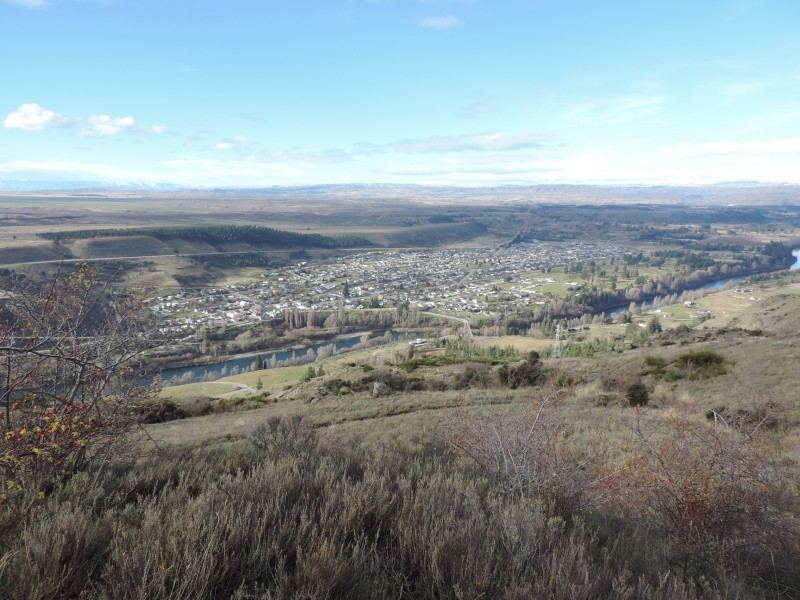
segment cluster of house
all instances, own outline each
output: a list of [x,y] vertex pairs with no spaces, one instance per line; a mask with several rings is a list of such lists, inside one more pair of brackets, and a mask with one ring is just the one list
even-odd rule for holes
[[253,322],[281,316],[286,310],[312,311],[359,310],[403,306],[420,309],[453,312],[490,312],[499,306],[541,304],[551,300],[542,288],[555,281],[545,275],[554,267],[593,260],[598,262],[631,252],[625,247],[576,242],[563,243],[523,244],[499,248],[398,251],[377,251],[355,254],[329,262],[312,263],[300,262],[290,267],[263,273],[261,281],[227,287],[190,290],[151,300],[151,309],[168,322],[170,328],[188,330],[204,325],[213,326]]

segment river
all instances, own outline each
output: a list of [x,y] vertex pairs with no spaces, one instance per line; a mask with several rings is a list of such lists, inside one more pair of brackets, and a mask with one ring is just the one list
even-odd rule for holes
[[[365,335],[369,335],[370,340],[386,336],[386,332],[374,332],[370,334],[361,334],[321,341],[308,346],[299,346],[288,349],[255,353],[229,359],[216,363],[211,364],[163,369],[162,378],[165,384],[171,380],[191,377],[190,381],[201,381],[208,377],[218,378],[251,370],[257,356],[261,356],[265,368],[270,368],[274,358],[276,364],[286,361],[297,360],[304,362],[310,351],[316,352],[322,347],[333,345],[333,353],[353,348],[359,344]],[[397,341],[405,335],[412,337],[417,337],[418,333],[402,334],[395,332],[389,332],[387,342]]]
[[[731,283],[743,280],[754,275],[751,274],[745,275],[735,276],[712,281],[692,289],[688,291],[702,291],[719,290]],[[792,253],[795,258],[795,262],[789,267],[789,270],[796,270],[800,269],[800,249],[795,249]],[[616,315],[628,310],[629,306],[620,306],[603,312],[604,314],[611,315]],[[651,307],[655,299],[646,301]]]
[[[743,275],[741,276],[736,276],[709,282],[692,290],[692,291],[707,290],[714,290],[721,289],[728,284],[745,279],[753,275]],[[800,248],[792,251],[792,255],[795,257],[795,261],[789,268],[789,270],[796,270],[800,269]]]

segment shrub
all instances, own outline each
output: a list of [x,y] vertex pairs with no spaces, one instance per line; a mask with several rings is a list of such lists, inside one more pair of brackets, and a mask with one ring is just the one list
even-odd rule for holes
[[[0,401],[4,409],[4,418],[0,424],[0,475],[6,491],[48,487],[94,461],[101,461],[121,450],[127,432],[148,412],[157,392],[157,379],[148,377],[139,364],[142,354],[162,341],[150,315],[136,296],[113,293],[109,281],[100,281],[96,272],[83,264],[71,275],[58,274],[42,287],[26,281],[15,281],[0,310],[0,375],[3,385]],[[9,494],[0,491],[0,502],[9,500]]]
[[484,363],[468,363],[454,376],[453,389],[478,388],[485,388],[496,382],[493,376],[492,370],[490,366]]
[[563,390],[549,389],[521,415],[509,417],[481,416],[477,418],[462,416],[453,419],[447,427],[445,438],[458,455],[465,456],[485,470],[510,494],[521,493],[532,495],[557,514],[570,515],[579,507],[594,503],[593,493],[596,489],[591,467],[599,458],[599,454],[580,460],[566,440],[567,426],[553,408]]
[[676,366],[683,368],[700,368],[723,363],[725,358],[715,350],[697,350],[684,353],[678,356],[675,362]]
[[631,457],[625,468],[603,481],[614,490],[609,498],[616,506],[622,506],[635,521],[661,532],[674,542],[674,564],[689,576],[716,576],[735,568],[742,577],[767,581],[783,581],[794,586],[798,584],[794,562],[800,554],[800,533],[797,520],[790,516],[798,510],[798,480],[788,475],[787,466],[774,463],[764,441],[755,429],[745,433],[721,424],[714,426],[683,415],[663,420],[639,414],[633,432]]
[[142,408],[142,422],[146,424],[151,424],[186,418],[188,415],[186,411],[172,399],[161,399],[149,403]]
[[[231,598],[321,598],[442,600],[498,598],[630,598],[672,600],[766,597],[764,591],[724,573],[715,580],[678,573],[663,558],[661,541],[653,529],[636,533],[627,523],[596,510],[588,517],[565,518],[554,514],[532,493],[509,494],[481,469],[458,465],[439,444],[412,451],[392,446],[369,447],[357,441],[328,446],[322,443],[298,456],[290,452],[270,461],[250,445],[169,451],[132,463],[107,465],[100,478],[96,472],[79,473],[32,510],[0,509],[0,587],[4,599],[59,598],[147,598],[153,600]],[[776,581],[789,586],[795,583],[783,570],[793,555],[775,551]]]
[[648,389],[640,380],[631,384],[626,391],[626,397],[630,406],[643,406],[649,403],[650,397]]
[[304,417],[298,413],[287,417],[273,416],[257,426],[246,435],[254,447],[263,452],[273,459],[289,454],[307,453],[313,451],[317,444],[317,433]]
[[676,368],[684,372],[689,379],[701,379],[714,377],[726,373],[725,360],[723,356],[714,350],[705,349],[687,352],[679,355],[675,362]]
[[532,386],[541,382],[544,378],[545,372],[538,353],[532,350],[524,361],[516,366],[510,366],[504,363],[497,371],[499,380],[501,384],[512,389],[522,386]]
[[665,366],[666,362],[664,358],[659,356],[649,355],[644,357],[644,361],[646,365],[658,368],[662,368]]
[[646,331],[650,334],[656,334],[661,333],[663,329],[658,317],[659,316],[653,315],[647,323],[646,327]]

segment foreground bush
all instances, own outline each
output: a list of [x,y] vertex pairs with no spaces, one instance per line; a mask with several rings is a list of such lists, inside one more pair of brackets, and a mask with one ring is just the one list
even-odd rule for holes
[[758,426],[742,423],[745,427],[729,426],[721,417],[717,423],[705,423],[682,414],[663,418],[640,412],[632,433],[630,462],[606,482],[615,485],[613,497],[633,520],[674,541],[671,565],[690,576],[704,575],[716,577],[732,572],[752,581],[772,582],[777,590],[797,591],[800,581],[797,571],[800,543],[800,499],[796,464],[790,461],[776,461]]
[[113,292],[110,280],[102,280],[95,270],[83,264],[72,274],[58,273],[44,286],[19,277],[2,283],[9,290],[0,301],[0,405],[2,412],[0,423],[0,506],[27,494],[43,492],[55,481],[66,478],[93,462],[99,463],[126,451],[124,444],[127,435],[157,396],[157,384],[142,369],[141,361],[143,354],[163,341],[150,314],[145,310],[139,297]]
[[[758,589],[731,577],[714,580],[674,572],[668,562],[668,544],[605,513],[553,512],[546,498],[530,487],[525,493],[511,493],[481,469],[458,465],[446,448],[427,444],[414,452],[388,447],[368,448],[352,444],[334,447],[315,441],[301,419],[282,419],[254,432],[253,443],[230,449],[158,456],[135,465],[118,465],[103,473],[81,472],[37,505],[23,509],[8,505],[0,514],[0,590],[3,598],[146,598],[150,599],[257,598],[413,598],[425,599],[532,598],[688,598],[759,597]],[[308,437],[312,445],[302,449],[297,442]]]
[[597,483],[597,465],[605,459],[603,449],[593,448],[588,452],[579,453],[569,440],[570,426],[557,410],[565,390],[547,387],[539,389],[527,408],[521,414],[505,417],[488,414],[475,416],[459,415],[451,421],[446,433],[446,441],[458,455],[464,457],[481,468],[486,475],[492,479],[498,489],[510,494],[518,493],[538,499],[551,514],[568,516],[578,509],[596,505],[601,495]]

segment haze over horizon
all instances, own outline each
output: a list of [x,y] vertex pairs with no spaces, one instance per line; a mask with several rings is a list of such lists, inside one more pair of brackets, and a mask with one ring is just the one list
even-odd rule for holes
[[512,0],[311,0],[282,4],[242,0],[157,3],[149,0],[0,0],[0,35],[5,61],[0,93],[0,180],[165,182],[194,187],[254,187],[292,185],[371,183],[469,186],[564,183],[643,184],[702,184],[741,180],[800,183],[800,37],[800,4],[791,0],[718,0],[662,3],[577,1],[564,3]]

